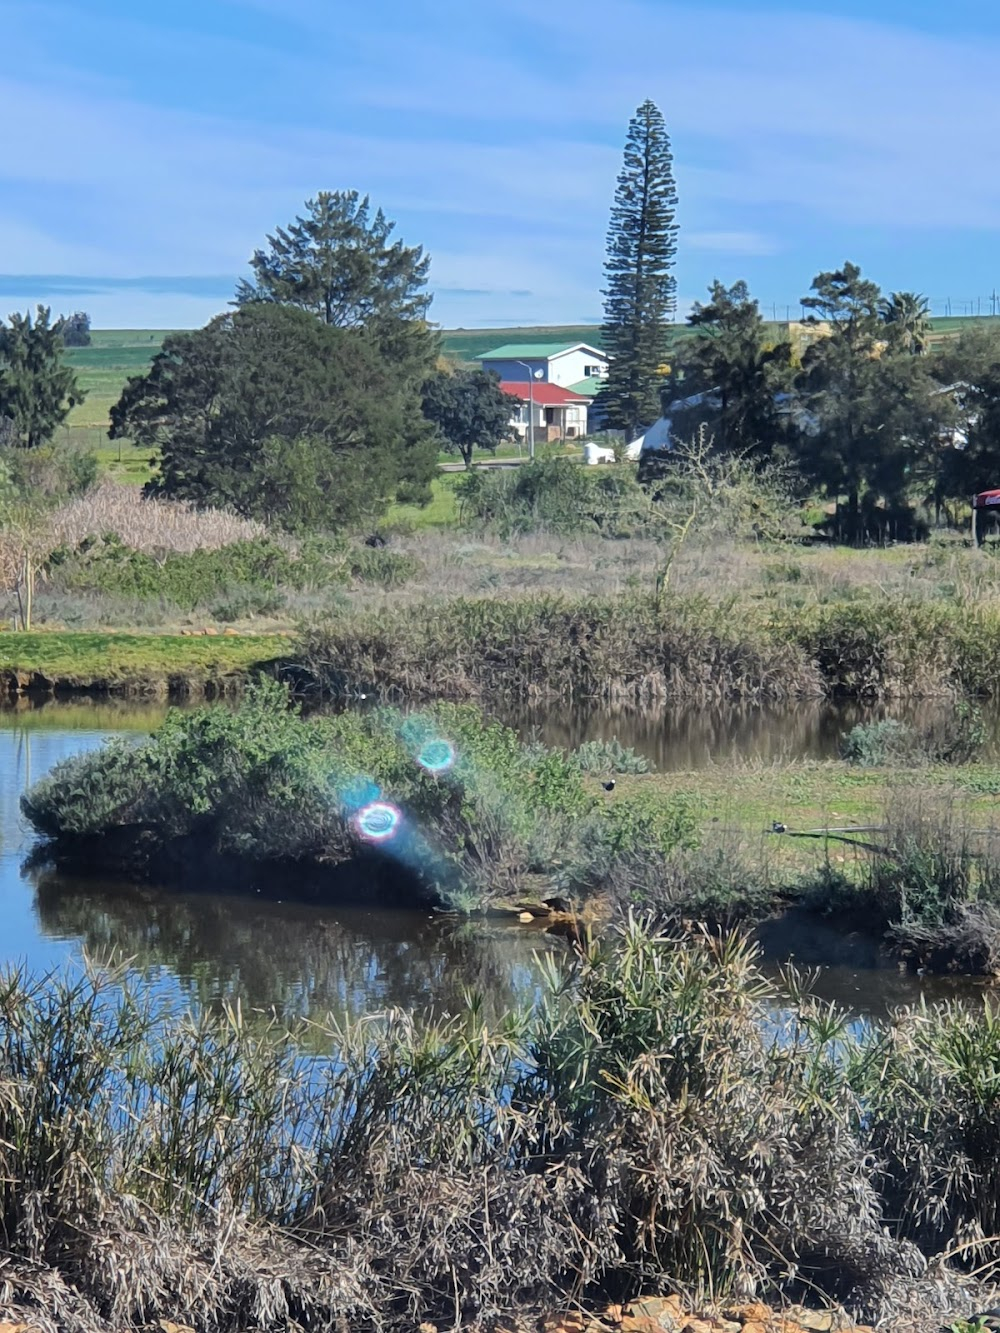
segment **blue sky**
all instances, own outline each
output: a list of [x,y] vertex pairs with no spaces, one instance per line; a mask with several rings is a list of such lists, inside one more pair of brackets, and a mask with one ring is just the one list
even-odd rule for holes
[[423,244],[432,256],[433,315],[443,326],[598,321],[604,236],[627,120],[644,96],[660,104],[672,137],[680,203],[677,277],[682,306],[702,295],[711,278],[746,278],[768,312],[795,305],[816,271],[853,259],[885,287],[919,289],[940,313],[1000,289],[1000,174],[995,167],[1000,120],[1000,9],[984,0],[790,0],[676,4],[652,0],[319,0],[173,0],[157,7],[114,0],[5,0],[0,68],[0,315],[42,299],[61,311],[87,309],[98,327],[195,327],[223,308],[253,249],[318,189],[359,188],[384,207],[406,242]]

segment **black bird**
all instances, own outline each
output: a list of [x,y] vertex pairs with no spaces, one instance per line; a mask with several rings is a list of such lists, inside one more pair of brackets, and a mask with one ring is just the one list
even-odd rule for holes
[[613,778],[602,783],[603,788],[605,791],[610,792],[614,790],[617,782]]
[[784,834],[787,830],[786,825],[778,821],[773,821],[772,826],[772,832],[776,834]]

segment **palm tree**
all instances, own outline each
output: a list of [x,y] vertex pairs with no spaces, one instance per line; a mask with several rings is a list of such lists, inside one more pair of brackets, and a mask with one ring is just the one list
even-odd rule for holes
[[909,354],[922,353],[927,349],[927,336],[930,331],[930,316],[929,303],[925,297],[912,292],[894,292],[887,298],[883,298],[880,303],[880,311],[882,322],[889,327],[890,337]]

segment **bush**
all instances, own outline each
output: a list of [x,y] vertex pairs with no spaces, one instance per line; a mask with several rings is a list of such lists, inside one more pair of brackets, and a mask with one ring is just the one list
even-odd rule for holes
[[247,586],[238,589],[210,608],[213,618],[224,623],[228,623],[260,616],[275,616],[286,606],[286,599],[283,593],[276,589]]
[[563,534],[594,532],[613,538],[660,533],[663,529],[663,515],[629,469],[589,469],[563,459],[545,459],[513,469],[477,469],[462,476],[456,484],[462,518],[469,524],[493,527],[504,536],[540,529]]
[[53,505],[82,495],[95,485],[99,471],[97,456],[90,452],[57,441],[34,448],[5,448],[1,450],[5,472],[20,498],[32,504]]
[[155,554],[130,547],[113,531],[99,537],[86,537],[73,548],[59,547],[50,553],[47,561],[48,581],[52,592],[100,594],[114,599],[166,603],[188,613],[205,608],[224,621],[276,613],[284,605],[285,591],[327,587],[346,578],[344,553],[338,545],[314,539],[294,551],[267,538],[248,539],[217,547]]
[[840,755],[846,762],[865,767],[881,766],[891,762],[903,762],[914,748],[915,737],[911,727],[894,719],[884,719],[875,722],[857,724],[841,738]]
[[349,561],[349,571],[352,578],[388,589],[400,587],[418,576],[422,569],[422,563],[414,556],[380,548],[361,547],[351,553]]
[[655,766],[631,747],[623,747],[616,737],[609,741],[597,740],[585,742],[569,753],[569,760],[583,772],[590,774],[620,774],[637,775],[652,772]]
[[[578,772],[560,752],[524,748],[513,731],[483,719],[476,709],[441,705],[425,714],[408,716],[387,710],[305,720],[290,708],[284,688],[265,680],[252,688],[237,711],[214,707],[170,715],[155,736],[139,745],[114,743],[59,765],[23,798],[22,809],[36,830],[53,841],[56,854],[89,864],[123,863],[135,874],[183,874],[189,864],[203,867],[210,858],[312,869],[329,880],[329,891],[349,882],[331,869],[377,863],[386,869],[385,891],[410,902],[469,907],[516,888],[526,873],[549,866],[573,842],[573,822],[595,807]],[[378,895],[376,874],[349,883],[363,895]]]
[[892,719],[857,725],[842,738],[841,755],[847,762],[862,766],[881,766],[891,764],[914,766],[925,763],[967,764],[980,752],[987,740],[988,734],[981,709],[975,704],[963,699],[945,716],[920,730]]

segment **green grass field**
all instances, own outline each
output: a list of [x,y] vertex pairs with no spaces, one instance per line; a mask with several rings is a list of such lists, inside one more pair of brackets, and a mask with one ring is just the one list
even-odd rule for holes
[[451,527],[458,522],[458,503],[454,488],[462,473],[443,473],[432,482],[432,501],[424,508],[414,505],[393,504],[389,509],[381,526],[408,528],[420,530]]
[[289,652],[290,641],[283,635],[243,635],[231,637],[191,637],[168,634],[87,632],[77,631],[0,632],[0,672],[40,673],[49,680],[81,685],[97,682],[149,684],[175,677],[195,681],[246,671],[256,664],[272,660]]

